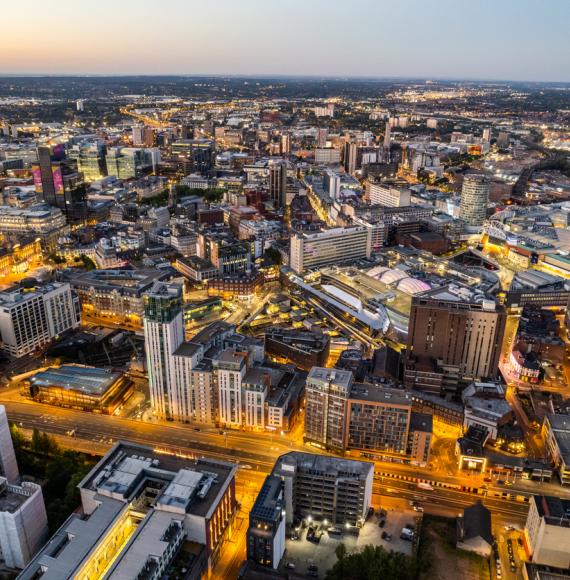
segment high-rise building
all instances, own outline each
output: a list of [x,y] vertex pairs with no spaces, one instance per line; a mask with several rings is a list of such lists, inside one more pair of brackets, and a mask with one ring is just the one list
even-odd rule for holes
[[328,132],[327,128],[323,128],[319,127],[318,129],[317,127],[316,138],[316,147],[319,148],[325,148],[327,142]]
[[281,160],[279,161],[271,161],[268,168],[269,172],[269,196],[276,207],[284,207],[286,201],[287,179],[287,163]]
[[291,151],[291,137],[289,133],[284,133],[281,135],[280,142],[280,151],[282,155],[286,155],[290,153]]
[[408,335],[408,357],[427,358],[437,361],[440,366],[449,367],[451,374],[456,374],[460,382],[478,381],[485,378],[494,378],[497,374],[501,348],[505,331],[506,313],[504,308],[475,290],[455,285],[434,289],[413,297]]
[[372,463],[300,452],[291,452],[279,457],[271,474],[278,476],[283,482],[285,505],[285,515],[287,524],[291,524],[297,519],[311,518],[314,522],[333,524],[339,526],[355,526],[363,523],[371,503],[374,474],[374,464]]
[[5,407],[0,404],[0,475],[6,479],[9,484],[13,484],[17,482],[19,478],[19,472],[7,417]]
[[344,440],[347,402],[353,381],[353,374],[349,371],[318,367],[313,367],[307,377],[306,390],[305,432],[304,437],[306,441],[327,448],[338,450],[344,450],[345,445]]
[[242,383],[247,370],[247,354],[227,349],[220,353],[213,361],[214,367],[217,371],[219,406],[219,420],[223,425],[238,427],[242,425],[242,409],[244,405],[243,396]]
[[369,228],[362,226],[356,227],[336,228],[316,233],[295,233],[290,240],[290,268],[299,273],[309,269],[370,257],[371,253],[372,234]]
[[358,168],[358,143],[349,141],[345,143],[343,147],[342,162],[344,168],[346,172],[352,175],[355,173]]
[[86,142],[75,145],[71,148],[68,154],[69,158],[73,159],[77,162],[79,171],[84,175],[84,179],[88,182],[96,181],[107,175],[106,162],[106,149],[104,141],[95,141],[93,142]]
[[184,343],[184,322],[182,310],[182,289],[179,285],[156,282],[150,290],[143,296],[144,306],[144,315],[143,320],[148,371],[151,405],[154,413],[161,418],[182,420],[188,417],[184,411],[186,406],[184,402],[185,392],[177,388],[176,368],[173,353]]
[[171,149],[172,154],[176,159],[184,175],[187,175],[194,172],[206,173],[213,167],[215,159],[215,142],[208,139],[182,139],[172,143]]
[[34,180],[35,189],[40,199],[47,204],[57,207],[66,215],[68,221],[77,222],[84,220],[87,215],[86,188],[83,175],[77,168],[77,162],[72,160],[65,160],[64,148],[60,145],[53,147],[42,146],[37,148],[38,163],[31,166]]
[[44,544],[48,536],[47,516],[41,486],[31,482],[23,482],[18,485],[9,483],[4,477],[0,477],[0,547],[2,558],[7,566],[11,568],[24,568]]
[[80,323],[80,307],[78,298],[71,290],[70,284],[64,283],[50,283],[25,292],[21,289],[0,293],[0,334],[2,341],[1,348],[10,356],[16,358],[23,356],[46,344],[55,337],[70,329],[78,327]]
[[384,141],[384,148],[386,152],[389,152],[391,144],[391,125],[390,120],[389,118],[386,122],[385,126]]
[[488,178],[480,174],[467,174],[464,178],[461,194],[460,211],[460,217],[468,226],[475,227],[482,227],[487,217],[487,208],[489,200],[489,196],[490,186]]

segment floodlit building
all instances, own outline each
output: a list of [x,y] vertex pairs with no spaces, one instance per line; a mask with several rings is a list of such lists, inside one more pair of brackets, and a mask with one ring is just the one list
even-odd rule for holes
[[295,272],[300,273],[313,268],[317,268],[370,257],[371,253],[371,230],[365,227],[349,227],[347,228],[336,228],[316,233],[297,233],[292,236],[290,242],[290,266]]
[[21,580],[31,580],[41,576],[43,580],[61,580],[65,578],[95,578],[99,579],[132,578],[161,578],[180,555],[190,568],[187,572],[194,579],[210,573],[220,554],[236,509],[234,464],[208,458],[190,459],[157,453],[148,447],[120,441],[101,460],[79,484],[83,514],[72,514],[20,575]]
[[467,174],[464,179],[461,193],[460,218],[467,223],[468,226],[477,227],[482,227],[487,216],[487,207],[489,200],[490,182],[485,176],[478,174]]
[[10,357],[17,358],[30,353],[36,349],[43,346],[66,331],[78,327],[80,323],[80,309],[78,297],[72,292],[69,283],[50,283],[27,290],[21,289],[11,290],[0,293],[0,327],[1,347]]
[[570,501],[565,499],[551,496],[533,495],[530,499],[527,519],[524,531],[524,545],[530,560],[534,563],[566,569],[570,568],[570,554],[568,547],[570,540]]

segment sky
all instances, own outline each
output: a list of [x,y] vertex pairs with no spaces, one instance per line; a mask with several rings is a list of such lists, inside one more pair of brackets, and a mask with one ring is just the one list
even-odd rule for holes
[[3,24],[0,36],[0,74],[112,74],[281,75],[458,78],[570,82],[570,0],[4,0],[1,12]]

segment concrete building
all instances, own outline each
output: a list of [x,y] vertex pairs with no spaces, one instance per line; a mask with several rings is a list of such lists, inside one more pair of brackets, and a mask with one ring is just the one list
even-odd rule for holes
[[392,181],[377,181],[368,177],[366,184],[366,197],[371,204],[387,207],[406,207],[410,205],[411,201],[411,190],[406,185]]
[[[242,424],[242,409],[244,405],[243,397],[242,385],[247,369],[247,356],[243,353],[239,353],[228,349],[219,354],[214,361],[214,367],[217,371],[217,378],[219,389],[219,422],[230,427],[240,427]],[[259,393],[248,398],[248,405],[255,407],[257,402],[262,405],[263,393]]]
[[353,381],[352,372],[320,367],[313,367],[307,378],[305,393],[306,399],[304,440],[308,442],[324,448],[342,451],[345,447],[345,428],[347,403]]
[[93,578],[102,579],[131,578],[160,579],[180,555],[191,569],[186,569],[189,577],[198,578],[209,574],[218,559],[236,510],[235,481],[236,465],[208,458],[190,459],[158,453],[148,447],[120,441],[101,460],[79,484],[83,515],[73,513],[20,575],[21,580],[31,580],[40,576],[45,580],[61,580],[65,578]]
[[4,477],[0,477],[0,544],[1,556],[7,566],[11,568],[24,568],[42,546],[48,537],[48,529],[47,518],[41,486],[30,482],[24,482],[18,485],[9,483]]
[[287,524],[291,524],[297,519],[309,519],[318,522],[325,521],[337,525],[359,526],[363,523],[371,503],[374,474],[374,464],[370,463],[299,452],[291,452],[279,457],[271,473],[283,481],[285,517]]
[[506,313],[504,308],[477,291],[454,284],[425,292],[413,297],[407,341],[408,357],[428,357],[437,362],[440,367],[448,367],[443,372],[451,379],[455,376],[458,383],[478,381],[484,378],[494,378],[497,374],[500,354],[506,323]]
[[0,476],[4,477],[10,485],[19,482],[19,471],[17,463],[5,407],[0,404]]
[[78,327],[80,323],[80,312],[79,301],[76,295],[72,293],[70,285],[66,283],[51,283],[29,290],[17,289],[0,293],[0,327],[1,347],[10,357],[19,358],[50,342],[52,339],[68,330]]
[[542,430],[542,436],[548,450],[548,452],[558,472],[560,481],[562,485],[570,485],[570,416],[568,415],[547,413],[544,419]]
[[144,312],[143,294],[149,290],[155,282],[165,280],[170,273],[153,269],[129,270],[96,270],[85,272],[73,273],[64,276],[78,296],[84,313],[96,316],[108,316],[123,322],[129,322],[135,324],[141,324]]
[[297,233],[292,236],[290,242],[290,266],[296,273],[301,273],[307,270],[324,266],[342,263],[370,257],[371,253],[371,229],[364,227],[350,227],[346,228],[336,228],[317,233]]
[[265,480],[263,485],[249,514],[249,527],[247,533],[247,559],[269,568],[277,569],[285,551],[285,532],[286,524],[284,511],[285,507],[283,483],[282,479],[275,475],[268,475]]
[[161,418],[183,420],[188,416],[187,394],[178,387],[173,354],[184,341],[184,323],[182,309],[182,288],[178,285],[156,282],[148,292],[144,294],[144,316],[143,320],[147,360],[151,404],[153,411]]
[[279,360],[283,358],[285,362],[293,362],[296,366],[305,370],[309,370],[313,367],[326,365],[328,359],[330,346],[330,336],[321,332],[314,332],[297,329],[291,329],[279,327],[274,327],[267,330],[264,335],[265,347],[266,353]]
[[285,161],[280,160],[269,161],[269,174],[268,178],[269,192],[269,197],[277,208],[285,206],[285,201],[287,185],[287,165]]
[[566,569],[570,568],[570,554],[568,547],[570,540],[570,500],[549,496],[534,495],[530,498],[528,514],[523,536],[526,551],[530,560],[535,563]]
[[478,174],[469,174],[464,177],[461,194],[460,217],[469,226],[481,228],[483,225],[487,215],[487,207],[489,200],[490,182],[485,176]]

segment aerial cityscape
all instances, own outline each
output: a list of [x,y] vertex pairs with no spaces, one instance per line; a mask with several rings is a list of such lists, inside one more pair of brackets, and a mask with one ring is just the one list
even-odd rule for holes
[[276,4],[254,0],[207,2],[106,0],[92,5],[32,1],[8,8],[7,22],[28,21],[27,29],[9,25],[0,40],[0,579],[61,580],[325,579],[330,580],[570,580],[570,3],[484,0],[463,8],[446,0],[430,15],[419,0],[400,5],[358,0],[351,7],[321,0]]

